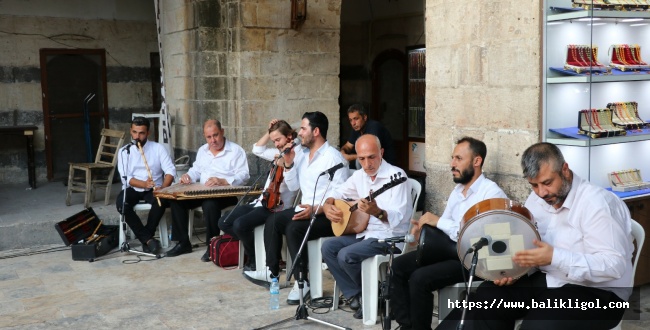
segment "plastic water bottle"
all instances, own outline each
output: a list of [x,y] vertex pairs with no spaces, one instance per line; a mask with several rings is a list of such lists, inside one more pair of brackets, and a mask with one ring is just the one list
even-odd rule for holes
[[270,301],[269,305],[271,310],[275,310],[279,309],[279,289],[280,289],[279,285],[278,278],[272,278],[272,281],[270,285]]

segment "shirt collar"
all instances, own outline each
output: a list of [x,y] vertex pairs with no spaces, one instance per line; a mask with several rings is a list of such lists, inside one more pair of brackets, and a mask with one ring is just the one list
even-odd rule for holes
[[[467,198],[469,197],[478,190],[478,187],[480,187],[485,178],[484,174],[481,174],[477,179],[477,180],[473,182],[471,186],[467,189],[467,195],[463,198]],[[455,192],[462,195],[462,192],[465,186],[465,185],[461,184],[457,184],[455,188],[454,189]]]
[[[391,175],[396,174],[394,173],[390,173],[390,167],[384,159],[382,159],[379,169],[378,169],[375,181],[378,179],[383,178],[381,179],[386,178],[390,179]],[[373,182],[370,177],[363,169],[359,169],[359,171],[362,171],[364,178],[370,182]]]

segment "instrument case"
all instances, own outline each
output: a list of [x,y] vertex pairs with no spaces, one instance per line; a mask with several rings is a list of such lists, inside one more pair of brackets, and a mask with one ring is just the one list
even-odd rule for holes
[[104,255],[117,246],[119,241],[118,232],[118,226],[114,225],[103,225],[92,208],[87,208],[55,224],[55,228],[61,237],[66,247],[71,245],[72,257],[73,260],[83,260],[94,261],[95,258]]

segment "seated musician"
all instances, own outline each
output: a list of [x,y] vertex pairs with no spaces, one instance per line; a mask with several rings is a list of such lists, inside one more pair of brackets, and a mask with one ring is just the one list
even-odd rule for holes
[[[159,202],[153,195],[153,190],[157,188],[163,188],[171,185],[176,174],[175,166],[166,148],[157,142],[147,140],[150,124],[149,120],[143,117],[134,117],[131,123],[130,132],[133,143],[128,144],[120,150],[118,157],[118,163],[117,167],[122,181],[122,190],[117,197],[116,204],[118,212],[124,212],[125,220],[138,240],[142,243],[143,251],[155,254],[159,254],[161,246],[159,241],[154,238],[155,231],[166,209],[169,205],[168,201],[160,199]],[[133,208],[141,199],[151,205],[146,224],[144,226]],[[126,200],[123,199],[126,193]]]
[[[207,143],[200,147],[197,152],[196,160],[193,165],[180,179],[180,184],[187,184],[198,181],[207,187],[228,186],[240,186],[245,184],[249,178],[249,169],[245,150],[235,143],[225,138],[223,129],[219,120],[209,119],[204,123],[203,132]],[[172,257],[192,252],[192,248],[188,234],[189,215],[188,210],[201,206],[206,224],[206,243],[213,237],[219,235],[218,221],[221,216],[221,209],[237,203],[237,197],[225,197],[182,200],[172,200],[171,204],[174,230],[173,235],[177,235],[179,241],[171,250],[166,253],[166,257]],[[209,261],[209,245],[201,259],[204,263]]]
[[[521,162],[523,173],[533,189],[525,203],[537,224],[542,241],[534,240],[535,248],[517,252],[511,260],[523,267],[533,267],[529,273],[518,279],[504,278],[482,283],[472,301],[496,300],[525,302],[530,309],[483,308],[467,310],[465,329],[513,329],[515,320],[523,318],[522,329],[611,329],[618,324],[625,310],[621,305],[629,299],[633,283],[632,244],[630,213],[625,203],[612,193],[581,178],[571,171],[558,147],[548,143],[538,143],[529,147],[523,154]],[[580,304],[597,303],[608,308],[531,308],[532,301],[565,303],[569,301]],[[460,319],[460,310],[454,310],[439,327],[443,329],[455,329]],[[615,308],[611,303],[620,303]]]
[[[272,198],[280,197],[281,205],[268,205],[269,198],[261,197],[250,204],[237,207],[230,215],[224,215],[219,221],[219,228],[223,231],[242,241],[248,259],[243,271],[256,271],[255,260],[254,229],[258,226],[263,225],[267,217],[273,212],[280,211],[292,207],[292,203],[297,195],[297,191],[290,191],[282,179],[277,191],[281,194]],[[275,172],[269,174],[263,191],[267,193],[272,179],[278,171],[284,171],[282,158],[276,158],[285,147],[293,147],[293,143],[296,133],[286,121],[274,119],[270,121],[268,130],[253,147],[253,153],[261,158],[278,163],[270,169]],[[271,149],[266,147],[269,140],[273,141],[276,148]],[[301,152],[301,148],[297,148],[296,152]]]
[[[245,275],[255,280],[266,281],[279,277],[282,242],[282,235],[286,235],[290,256],[293,260],[297,254],[310,222],[311,213],[318,208],[318,212],[309,235],[310,240],[333,235],[331,224],[318,206],[324,198],[333,196],[335,189],[349,177],[349,172],[345,167],[347,163],[336,149],[329,144],[326,138],[328,127],[328,119],[322,112],[306,112],[302,117],[300,130],[298,134],[302,141],[303,152],[297,152],[292,149],[283,156],[285,167],[284,178],[289,190],[302,192],[302,198],[300,204],[294,209],[288,209],[281,212],[274,213],[267,218],[264,231],[267,269],[245,272]],[[297,278],[300,271],[303,275],[303,279],[307,278],[308,268],[306,244],[293,274]],[[298,304],[300,296],[297,281],[287,299],[287,304]],[[333,173],[333,179],[327,191],[329,177],[325,176],[318,180],[322,173],[337,165],[343,164],[344,168],[340,169]],[[309,296],[309,285],[305,281],[304,297]]]
[[[442,217],[428,212],[424,213],[418,221],[413,221],[413,232],[418,241],[421,230],[427,230],[427,238],[433,238],[430,244],[428,239],[426,246],[433,246],[432,250],[423,251],[426,255],[425,264],[418,264],[416,257],[418,251],[410,252],[393,260],[393,286],[391,290],[391,306],[395,319],[402,329],[431,329],[433,302],[433,291],[464,281],[463,273],[468,274],[458,258],[456,245],[462,217],[468,209],[478,202],[492,198],[506,198],[506,194],[497,185],[482,174],[482,168],[487,152],[486,146],[482,141],[469,137],[459,139],[453,151],[450,164],[453,180],[457,184],[449,197]],[[423,229],[424,224],[431,226]]]
[[[365,259],[381,254],[386,254],[390,244],[377,240],[398,236],[404,236],[407,232],[412,211],[412,203],[408,181],[397,185],[387,190],[369,201],[365,199],[371,192],[380,190],[384,185],[390,184],[392,178],[406,178],[406,173],[401,169],[391,165],[382,159],[383,150],[379,140],[375,135],[365,134],[356,140],[355,147],[357,154],[357,158],[363,169],[354,173],[345,183],[338,187],[336,194],[337,198],[358,200],[358,212],[366,213],[369,217],[366,229],[359,233],[340,236],[326,241],[322,247],[322,255],[343,294],[350,302],[350,307],[355,311],[354,318],[361,319],[363,316],[361,306],[361,262]],[[328,198],[323,207],[324,212],[328,219],[337,223],[345,220],[343,211],[334,205],[334,198]]]

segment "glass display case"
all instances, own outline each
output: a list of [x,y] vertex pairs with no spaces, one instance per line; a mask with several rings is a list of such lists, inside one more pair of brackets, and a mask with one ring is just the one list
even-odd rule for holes
[[425,150],[425,101],[426,83],[425,79],[426,63],[426,51],[424,46],[407,47],[408,74],[407,91],[408,106],[407,123],[409,162],[408,170],[416,172],[425,172],[424,166]]
[[[630,206],[633,217],[638,216],[636,204],[649,202],[650,191],[641,183],[650,181],[650,129],[648,125],[650,118],[650,66],[646,63],[650,57],[650,1],[548,0],[544,2],[543,67],[543,120],[542,139],[559,146],[572,170],[578,175],[597,185],[612,190]],[[650,282],[650,272],[637,272],[635,284]],[[637,219],[648,231],[650,227],[649,219]],[[642,258],[639,265],[646,262],[650,267],[650,258]],[[640,181],[640,184],[626,184],[631,180]]]

